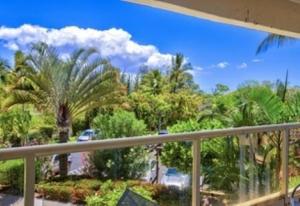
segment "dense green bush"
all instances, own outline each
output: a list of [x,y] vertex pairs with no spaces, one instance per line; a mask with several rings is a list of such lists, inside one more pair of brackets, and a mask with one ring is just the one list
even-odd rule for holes
[[[94,152],[90,157],[90,161],[95,175],[103,179],[134,179],[139,177],[143,175],[146,167],[146,149],[143,147],[136,147],[134,148],[129,148],[109,150],[99,151]],[[95,118],[93,124],[94,128],[99,129],[101,134],[101,137],[105,139],[108,138],[117,138],[134,136],[141,135],[145,134],[145,129],[146,127],[143,121],[137,120],[134,114],[126,111],[119,110],[115,112],[112,116],[104,115],[100,115]]]
[[51,127],[44,126],[30,131],[28,135],[28,138],[31,143],[42,144],[47,144],[51,141],[53,133],[54,133],[54,129]]
[[45,182],[41,182],[36,185],[36,192],[41,196],[47,199],[51,200],[62,201],[64,202],[69,201],[75,204],[100,205],[106,206],[115,205],[122,195],[126,188],[128,188],[137,193],[141,195],[145,198],[153,201],[164,202],[172,200],[178,200],[178,193],[174,193],[174,191],[167,188],[161,185],[154,185],[147,183],[135,180],[125,181],[113,181],[109,180],[105,182],[100,181],[95,179],[76,179],[74,180],[70,179],[66,180],[54,179],[54,180]]
[[25,111],[18,108],[2,113],[0,113],[0,135],[2,138],[2,142],[4,143],[7,141],[14,147],[20,146],[24,144],[31,124],[31,121],[32,117],[29,111]]
[[36,191],[42,196],[46,199],[59,201],[66,202],[71,200],[72,188],[73,187],[67,186],[59,186],[49,183],[47,184],[41,184],[37,186]]
[[125,111],[123,110],[116,110],[118,111],[114,112],[112,116],[108,115],[101,115],[101,114],[96,117],[93,122],[93,128],[99,129],[101,132],[101,137],[106,139],[109,138],[114,138],[129,137],[141,135],[145,134],[146,130],[146,126],[143,121],[136,118],[134,113]]
[[[192,168],[192,144],[189,140],[184,142],[173,142],[164,144],[164,147],[161,155],[161,159],[164,165],[171,167],[175,167],[183,172],[190,173]],[[174,125],[168,128],[169,133],[181,133],[199,131],[203,130],[212,129],[222,128],[223,126],[221,122],[217,120],[206,120],[199,122],[195,120],[190,120],[186,121],[181,121]],[[206,141],[202,144],[202,157],[211,157],[209,146],[214,146],[214,144],[209,144],[215,141],[214,140]],[[206,158],[203,162],[207,162]]]
[[86,122],[85,120],[81,118],[79,118],[75,119],[72,123],[72,129],[73,135],[79,135],[80,132],[86,129],[87,129]]
[[41,143],[45,142],[45,138],[43,138],[43,137],[39,130],[33,130],[29,132],[28,136],[28,140],[33,143],[34,142],[37,144],[43,144]]
[[[10,160],[4,162],[0,164],[0,184],[8,186],[11,190],[13,192],[18,193],[22,193],[23,191],[24,177],[24,164],[23,160]],[[37,183],[40,179],[41,173],[40,171],[41,165],[40,161],[36,161],[36,166],[35,170],[36,174],[36,181]]]
[[[192,149],[191,151],[192,146],[191,142],[170,142],[172,143],[168,143],[164,144],[164,147],[162,151],[161,158],[162,161],[164,165],[166,165],[170,167],[175,167],[180,170],[184,172],[190,173],[191,172],[192,164]],[[191,120],[187,121],[179,122],[171,127],[167,128],[170,133],[182,133],[187,132],[198,131],[202,129],[201,125],[195,120]]]
[[54,130],[52,126],[42,126],[44,127],[40,127],[39,130],[40,133],[44,138],[51,139],[54,132]]
[[23,160],[11,160],[0,164],[0,184],[9,186],[11,189],[18,193],[22,192],[23,190],[23,183],[24,167]]
[[101,182],[102,181],[92,179],[70,180],[65,180],[65,181],[58,179],[53,179],[55,180],[44,182],[40,182],[40,183],[36,185],[36,190],[39,194],[40,195],[47,199],[51,200],[64,201],[62,202],[70,201],[77,204],[81,204],[84,203],[85,197],[89,196],[93,194],[100,188]]
[[[232,192],[237,186],[239,178],[239,170],[236,164],[236,157],[238,156],[237,141],[235,137],[220,137],[202,141],[201,146],[201,158],[203,163],[202,168],[202,173],[205,177],[205,181],[209,184],[209,188],[228,192]],[[165,143],[162,151],[161,158],[163,164],[169,167],[174,167],[186,173],[190,173],[192,169],[192,143],[186,141],[184,142]],[[168,128],[171,133],[180,133],[204,130],[221,128],[223,127],[222,122],[215,119],[206,119],[200,122],[195,120],[191,120],[184,122],[180,122]]]

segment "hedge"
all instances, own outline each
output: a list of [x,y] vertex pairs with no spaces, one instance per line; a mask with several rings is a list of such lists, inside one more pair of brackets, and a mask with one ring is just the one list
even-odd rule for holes
[[[67,202],[71,202],[75,204],[86,204],[89,206],[99,205],[106,206],[114,206],[124,192],[126,188],[130,188],[130,189],[148,199],[156,202],[163,206],[168,205],[174,205],[170,202],[178,203],[180,197],[183,193],[189,195],[189,191],[181,191],[181,194],[177,193],[180,192],[173,189],[169,189],[164,186],[156,184],[152,184],[144,182],[138,180],[118,181],[113,181],[109,180],[104,182],[96,179],[89,179],[73,180],[67,179],[69,180],[54,180],[45,182],[41,182],[36,185],[36,192],[40,194],[44,198],[49,200],[53,200]],[[190,198],[186,201],[190,202]]]
[[[11,191],[12,192],[18,194],[22,194],[23,190],[24,180],[24,161],[19,159],[17,160],[13,160],[5,161],[0,163],[0,185],[5,186],[7,186]],[[36,181],[37,183],[40,179],[41,174],[40,169],[41,171],[41,166],[40,161],[36,160],[36,166],[35,170],[36,174]]]

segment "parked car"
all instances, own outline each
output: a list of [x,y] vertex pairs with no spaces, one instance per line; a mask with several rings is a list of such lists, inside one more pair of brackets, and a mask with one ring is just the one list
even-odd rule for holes
[[161,180],[161,184],[165,185],[169,187],[175,187],[181,190],[189,187],[190,183],[190,179],[189,175],[178,172],[175,168],[168,168],[164,174]]
[[84,131],[83,131],[79,137],[78,136],[77,142],[88,141],[93,140],[96,136],[96,132],[92,129],[88,129]]
[[160,135],[167,135],[168,134],[168,130],[161,130],[157,133]]

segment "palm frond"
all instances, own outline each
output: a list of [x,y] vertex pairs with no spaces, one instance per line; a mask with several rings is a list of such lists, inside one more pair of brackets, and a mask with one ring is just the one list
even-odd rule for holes
[[269,34],[259,45],[257,49],[256,54],[259,54],[267,51],[270,47],[275,46],[279,48],[280,47],[284,45],[288,42],[293,41],[295,41],[295,38],[293,38],[281,35],[273,34]]
[[121,85],[119,81],[119,70],[111,66],[108,62],[99,57],[95,49],[90,49],[86,50],[82,49],[77,50],[72,53],[69,58],[65,59],[60,58],[59,54],[56,49],[43,43],[38,43],[32,47],[31,54],[26,58],[29,68],[22,77],[26,79],[26,84],[21,84],[21,81],[16,81],[15,85],[10,88],[10,95],[5,104],[7,107],[21,103],[30,103],[36,106],[51,109],[54,114],[59,115],[60,109],[62,108],[66,109],[70,119],[77,115],[105,104],[111,103],[115,100],[114,96],[118,96],[121,90]]
[[249,96],[251,100],[255,102],[264,113],[271,123],[277,123],[281,119],[281,115],[283,110],[283,105],[281,99],[273,93],[268,89],[263,87],[253,88]]

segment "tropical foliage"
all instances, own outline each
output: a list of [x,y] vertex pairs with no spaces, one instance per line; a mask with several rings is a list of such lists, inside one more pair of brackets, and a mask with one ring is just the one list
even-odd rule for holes
[[[4,104],[4,108],[9,108],[17,104],[31,104],[39,110],[51,111],[55,117],[59,135],[59,142],[63,143],[68,141],[72,120],[81,114],[99,106],[113,103],[115,98],[118,94],[120,90],[119,78],[119,74],[118,70],[114,68],[106,61],[102,59],[97,55],[96,51],[92,49],[86,50],[81,49],[73,52],[66,60],[61,59],[56,49],[48,46],[42,42],[33,46],[30,55],[27,56],[27,66],[20,69],[13,73],[14,84],[8,86],[10,95],[6,100]],[[61,155],[60,168],[61,175],[67,175],[67,155]],[[21,73],[20,76],[15,75]]]
[[[162,130],[167,129],[169,133],[177,133],[233,127],[261,125],[300,121],[300,88],[288,86],[288,73],[283,81],[261,83],[253,81],[245,82],[232,92],[227,85],[220,84],[210,93],[202,92],[193,78],[193,67],[182,54],[175,54],[167,68],[142,68],[140,72],[134,75],[121,72],[121,68],[116,68],[107,60],[101,58],[100,53],[92,49],[79,49],[64,57],[54,48],[44,43],[37,43],[28,53],[16,52],[12,67],[4,60],[0,60],[0,146],[5,147],[52,143],[64,143],[69,141],[69,137],[91,127],[98,131],[97,139],[119,138],[155,134]],[[277,131],[237,136],[224,136],[201,142],[202,173],[204,177],[204,182],[210,189],[221,190],[231,194],[239,194],[240,198],[247,193],[252,198],[258,191],[267,193],[278,190],[281,176],[281,156],[283,132]],[[98,151],[89,154],[89,174],[104,181],[108,179],[121,180],[140,178],[145,174],[149,159],[153,153],[149,146],[132,148]],[[162,144],[162,153],[158,152],[160,163],[168,167],[174,167],[185,173],[192,173],[192,143],[187,141]],[[100,196],[94,194],[85,200],[89,204],[114,204],[126,185],[116,188],[116,195]],[[291,146],[291,170],[296,178],[300,173],[299,167],[300,161],[295,156],[299,149],[296,138],[292,137],[290,142]],[[258,52],[265,51],[272,43],[280,46],[289,39],[281,36],[271,35],[258,47]],[[60,176],[67,176],[67,155],[60,155]],[[46,184],[39,191],[50,190]],[[60,194],[70,194],[63,187]],[[144,196],[148,197],[146,191],[140,190]],[[89,192],[75,195],[88,196]],[[17,162],[16,169],[22,164]]]
[[[146,164],[146,159],[147,155],[144,147],[137,147],[133,148],[129,148],[109,150],[99,151],[92,153],[90,158],[91,164],[92,169],[96,169],[96,174],[95,175],[103,179],[132,179],[141,177],[144,173],[145,168]],[[114,138],[128,137],[141,135],[145,134],[146,126],[142,120],[136,120],[134,113],[118,110],[112,116],[106,115],[100,115],[95,118],[93,123],[94,127],[99,129],[101,131],[99,135],[101,139]]]

